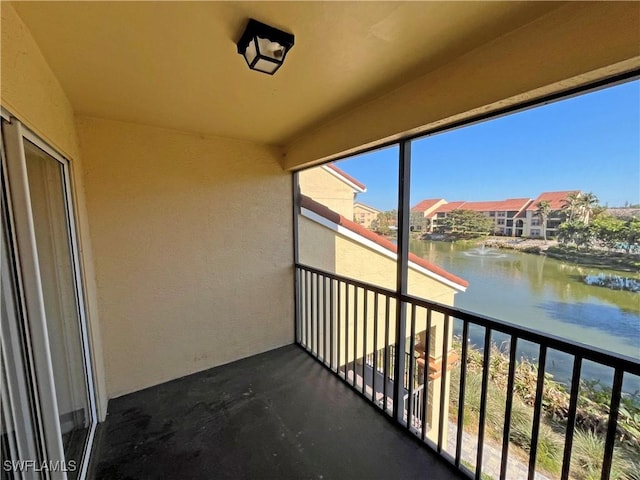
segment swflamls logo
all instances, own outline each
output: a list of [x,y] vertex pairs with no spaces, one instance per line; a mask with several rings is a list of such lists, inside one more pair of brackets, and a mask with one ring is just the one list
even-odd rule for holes
[[26,460],[5,460],[2,465],[4,471],[11,472],[74,472],[77,468],[77,462],[74,460],[67,461],[63,460],[50,460],[46,461]]

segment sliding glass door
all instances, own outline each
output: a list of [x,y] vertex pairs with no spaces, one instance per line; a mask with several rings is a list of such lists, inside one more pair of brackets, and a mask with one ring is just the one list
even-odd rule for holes
[[[32,419],[32,430],[34,444],[43,443],[41,463],[33,468],[41,470],[43,460],[46,472],[51,478],[81,478],[85,470],[96,419],[91,367],[85,318],[81,277],[78,258],[68,162],[27,130],[14,118],[11,122],[3,121],[3,139],[6,149],[3,195],[9,207],[3,222],[3,233],[8,240],[7,249],[15,253],[13,264],[18,275],[19,299],[25,308],[17,313],[16,328],[21,328],[25,335],[13,340],[23,343],[19,346],[26,354],[25,359],[33,364],[31,393],[38,408]],[[14,232],[13,236],[8,235],[9,230]]]

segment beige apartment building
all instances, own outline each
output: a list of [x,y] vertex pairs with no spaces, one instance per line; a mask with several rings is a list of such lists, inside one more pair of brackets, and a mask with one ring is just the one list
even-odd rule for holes
[[353,218],[356,223],[363,226],[368,229],[372,228],[371,227],[371,223],[376,220],[381,211],[370,206],[359,202],[355,202],[353,206]]
[[[537,214],[539,201],[546,201],[550,203],[552,212],[547,221],[547,237],[552,237],[556,235],[557,228],[563,217],[561,211],[569,195],[580,191],[574,190],[572,191],[543,192],[534,200],[527,198],[518,198],[495,201],[477,201],[471,202],[463,201],[447,202],[443,199],[438,205],[431,208],[425,216],[429,221],[429,232],[437,231],[442,221],[451,212],[455,210],[470,210],[484,215],[493,220],[493,234],[502,236],[521,237],[543,237],[541,220]],[[433,200],[424,200],[430,204],[433,205]]]

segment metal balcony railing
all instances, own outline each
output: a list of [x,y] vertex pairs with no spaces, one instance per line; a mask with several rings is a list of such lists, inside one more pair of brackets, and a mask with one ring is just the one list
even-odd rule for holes
[[[513,478],[508,469],[514,395],[518,342],[537,345],[537,366],[535,392],[531,392],[533,415],[527,461],[523,461],[523,478],[542,478],[536,470],[545,381],[548,354],[552,349],[572,358],[571,373],[567,386],[569,401],[567,409],[561,472],[556,477],[569,480],[583,363],[589,362],[612,369],[613,374],[600,479],[610,479],[618,428],[618,419],[624,377],[640,375],[640,362],[636,359],[591,347],[534,330],[425,300],[300,264],[295,265],[296,303],[296,342],[378,408],[471,478]],[[486,421],[492,336],[506,337],[508,360],[502,439],[497,448],[490,447],[500,454],[499,467],[488,473],[483,457],[487,436]],[[463,458],[464,418],[469,356],[482,355],[480,402],[473,462]],[[472,352],[469,344],[470,328],[484,328],[484,346]],[[461,327],[456,338],[459,355],[452,350],[454,321]],[[449,406],[458,403],[456,415],[448,416]],[[402,385],[395,383],[394,378],[404,378]]]

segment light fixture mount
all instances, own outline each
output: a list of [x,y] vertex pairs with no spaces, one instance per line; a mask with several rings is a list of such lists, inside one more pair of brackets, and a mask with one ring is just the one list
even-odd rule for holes
[[282,66],[288,52],[294,46],[294,35],[280,30],[253,19],[250,19],[245,30],[237,44],[237,50],[239,54],[243,55],[250,69],[272,75]]

